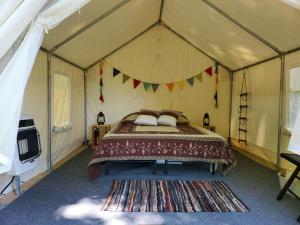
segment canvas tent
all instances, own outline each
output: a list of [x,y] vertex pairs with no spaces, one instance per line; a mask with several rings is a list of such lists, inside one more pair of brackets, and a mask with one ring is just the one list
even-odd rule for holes
[[[249,143],[253,144],[253,152],[280,166],[278,153],[287,149],[289,138],[284,132],[286,96],[285,75],[290,67],[300,59],[299,49],[300,43],[299,39],[300,11],[286,2],[266,0],[241,1],[193,0],[186,1],[174,0],[113,0],[39,1],[39,5],[29,0],[4,1],[0,4],[0,10],[6,8],[5,13],[0,13],[0,40],[3,46],[0,51],[0,109],[6,109],[1,112],[0,121],[2,125],[0,132],[0,165],[1,172],[9,171],[12,155],[11,147],[15,141],[17,124],[20,113],[24,90],[38,50],[41,45],[25,95],[22,111],[34,114],[42,132],[43,162],[35,174],[46,169],[47,162],[49,167],[73,150],[91,135],[91,127],[100,109],[109,115],[108,121],[114,123],[125,114],[143,107],[155,108],[172,107],[185,111],[192,120],[199,123],[204,112],[209,111],[215,119],[218,130],[223,136],[237,138],[238,101],[243,69],[247,68],[247,77],[252,95],[251,102],[249,128]],[[176,90],[170,94],[164,89],[154,95],[138,90],[132,91],[132,87],[110,76],[112,68],[116,67],[135,78],[152,82],[165,82],[183,79],[216,63],[220,65],[219,108],[215,110],[213,103],[214,86],[210,80],[204,78],[204,85],[196,89],[187,89],[183,92]],[[72,129],[58,134],[52,134],[53,121],[52,94],[52,80],[55,73],[67,74],[72,77]],[[99,104],[99,63],[104,63],[104,86],[105,104]],[[201,106],[194,106],[201,95]],[[7,96],[14,96],[13,100],[6,101]],[[42,40],[44,31],[50,32]],[[34,106],[37,101],[42,107]],[[2,180],[8,179],[2,175]]]

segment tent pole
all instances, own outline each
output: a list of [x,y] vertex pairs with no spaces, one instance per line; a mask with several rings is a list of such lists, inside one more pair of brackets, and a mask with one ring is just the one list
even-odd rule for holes
[[83,144],[86,145],[88,145],[87,134],[87,81],[86,83],[87,70],[84,70],[84,140]]
[[150,30],[158,24],[158,22],[156,22],[154,23],[148,27],[132,38],[115,49],[99,59],[85,68],[87,70],[89,69],[100,62],[104,59],[108,57],[114,53],[130,43],[135,40],[139,37],[145,33]]
[[162,15],[164,6],[164,0],[161,0],[161,4],[160,9],[158,22],[161,22]]
[[203,54],[212,60],[217,63],[228,71],[231,72],[232,70],[228,67],[221,63],[206,52],[201,49],[192,43],[180,34],[173,29],[168,25],[167,24],[163,24],[163,26],[173,33],[181,39],[190,45]]
[[52,88],[51,69],[51,64],[52,54],[48,52],[47,55],[47,92],[48,96],[47,100],[48,114],[48,132],[47,147],[48,153],[47,157],[48,163],[47,162],[48,168],[48,172],[51,173],[52,169],[52,157],[51,153],[52,143],[52,100]]
[[91,22],[73,34],[68,37],[64,40],[59,43],[52,48],[50,50],[51,53],[55,51],[59,48],[61,47],[88,29],[96,24],[120,8],[124,5],[128,3],[131,0],[125,0],[123,1],[106,12],[102,15]]
[[201,1],[214,10],[224,17],[229,20],[234,24],[249,34],[261,42],[265,45],[272,49],[274,51],[281,55],[283,52],[281,51],[276,47],[257,34],[248,28],[243,25],[239,22],[233,18],[225,12],[223,11],[215,5],[208,0],[201,0]]
[[235,73],[231,72],[230,73],[230,97],[229,102],[230,100],[229,105],[229,125],[228,129],[229,127],[228,134],[229,132],[228,137],[228,144],[231,145],[231,129],[232,113],[232,105],[233,89],[233,74]]
[[274,59],[280,58],[280,55],[277,55],[272,57],[259,61],[254,63],[240,68],[233,70],[233,73],[235,73],[242,70],[251,68],[252,67],[265,63],[269,61],[276,60]]
[[280,158],[281,146],[282,130],[282,126],[283,120],[282,116],[283,106],[283,86],[285,70],[285,57],[286,56],[282,55],[280,57],[281,64],[280,73],[280,85],[279,100],[278,125],[278,131],[277,150],[277,154],[276,167],[276,171],[279,172],[280,170]]
[[265,59],[249,65],[233,70],[234,73],[247,68],[253,67],[260,64],[276,59],[281,57],[281,55],[285,55],[283,56],[291,54],[300,50],[300,47],[297,47],[297,48],[289,50],[280,55],[278,55]]
[[[52,56],[57,58],[77,68],[82,70],[82,71],[85,69],[76,64],[56,54],[52,53]],[[41,46],[40,50],[46,53],[49,53],[50,51],[42,47]]]

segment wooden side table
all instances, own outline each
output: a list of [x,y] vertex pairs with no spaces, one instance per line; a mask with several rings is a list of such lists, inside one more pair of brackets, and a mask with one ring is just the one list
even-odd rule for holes
[[104,135],[110,131],[111,127],[109,124],[100,125],[96,124],[94,124],[92,128],[93,130],[92,135],[93,133],[92,142],[93,146],[94,146],[98,145],[100,141],[103,137]]
[[203,127],[213,132],[216,132],[216,127],[214,126],[205,126]]

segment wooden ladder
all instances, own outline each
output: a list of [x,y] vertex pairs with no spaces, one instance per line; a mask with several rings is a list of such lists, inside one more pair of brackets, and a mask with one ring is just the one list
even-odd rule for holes
[[238,141],[241,142],[245,143],[247,146],[247,124],[248,120],[247,116],[248,106],[248,96],[246,78],[246,72],[244,69],[243,74],[243,78],[242,85],[240,93],[240,97],[239,116],[239,127],[238,131],[239,133],[239,137]]

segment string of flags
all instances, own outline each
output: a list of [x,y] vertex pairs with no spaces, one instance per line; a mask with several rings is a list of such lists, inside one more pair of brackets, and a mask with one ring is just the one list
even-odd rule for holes
[[99,65],[99,71],[100,79],[99,83],[100,91],[100,95],[99,99],[101,103],[104,103],[103,90],[103,78],[102,80],[103,74],[103,65],[101,62]]
[[215,103],[215,107],[218,108],[218,85],[219,83],[218,72],[219,74],[218,70],[219,72],[218,68],[219,64],[217,63],[215,63],[215,72],[216,76],[215,81],[216,85],[216,89],[214,97]]
[[[186,83],[190,85],[191,87],[194,85],[194,81],[197,80],[202,83],[202,79],[203,73],[204,73],[210,76],[214,75],[213,74],[213,69],[211,65],[210,67],[209,67],[203,71],[189,78],[182,80],[174,82],[160,83],[151,83],[139,80],[132,77],[126,74],[121,72],[121,71],[114,67],[113,68],[113,77],[123,74],[122,81],[123,84],[129,81],[130,80],[132,80],[133,84],[133,88],[136,89],[139,85],[143,84],[144,90],[147,91],[151,88],[154,94],[161,85],[165,85],[167,89],[171,92],[173,91],[175,85],[177,85],[181,91],[184,87]],[[103,88],[104,84],[103,83],[103,64],[102,61],[99,65],[99,71],[100,79],[99,84],[100,94],[99,99],[101,103],[104,103]],[[215,103],[215,107],[218,108],[218,83],[219,85],[218,68],[219,64],[217,62],[215,65],[215,70],[214,72],[216,76],[215,79],[215,93],[213,99],[214,97]]]
[[[151,88],[152,88],[154,94],[161,85],[165,85],[167,89],[171,92],[173,91],[175,84],[179,87],[180,90],[184,90],[183,89],[186,83],[192,86],[194,85],[195,78],[197,81],[202,82],[202,77],[203,73],[205,73],[210,76],[212,76],[213,75],[212,66],[210,66],[202,72],[199,73],[187,79],[174,82],[160,83],[151,83],[139,80],[132,77],[122,72],[116,68],[113,67],[113,78],[122,74],[123,75],[122,80],[123,84],[127,82],[128,80],[132,79],[133,84],[133,88],[135,89],[141,84],[143,84],[144,90],[147,91]],[[215,97],[216,99],[217,97],[217,91]]]

